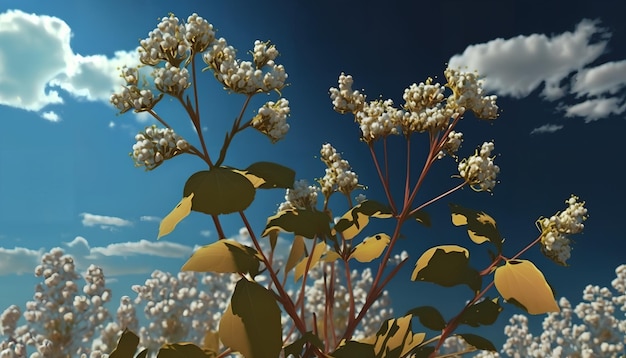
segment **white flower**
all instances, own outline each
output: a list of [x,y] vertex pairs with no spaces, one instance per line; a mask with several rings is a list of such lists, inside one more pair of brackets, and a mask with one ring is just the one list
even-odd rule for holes
[[340,154],[328,142],[322,146],[322,148],[320,152],[322,161],[326,164],[325,175],[324,177],[318,180],[322,192],[327,199],[333,192],[338,191],[344,194],[348,195],[359,186],[357,174],[351,170],[350,165],[347,160],[342,159]]
[[537,222],[537,226],[542,233],[541,244],[542,252],[549,258],[562,265],[566,265],[566,260],[569,259],[571,249],[569,235],[579,233],[585,228],[583,223],[587,218],[587,210],[584,206],[585,202],[578,202],[578,197],[572,195],[569,199],[565,201],[568,205],[567,209],[554,215],[549,218],[540,218]]
[[469,109],[473,111],[476,117],[484,119],[495,119],[498,115],[498,107],[496,104],[497,96],[493,95],[489,96],[483,96],[482,82],[475,73],[462,72],[458,70],[447,68],[444,72],[446,78],[448,82],[446,86],[452,89],[453,95],[448,97],[448,105],[452,108],[460,108]]
[[395,135],[399,133],[398,128],[400,121],[403,116],[404,112],[393,107],[393,100],[387,100],[383,101],[377,100],[364,104],[362,109],[357,111],[355,116],[356,120],[360,127],[363,139],[368,142],[393,134]]
[[362,109],[365,101],[365,95],[361,94],[358,90],[352,90],[353,79],[351,75],[346,75],[342,72],[338,78],[339,89],[334,88],[330,88],[330,95],[333,105],[334,110],[342,114],[349,112],[351,113],[355,113]]
[[287,122],[287,118],[290,113],[289,101],[281,97],[277,102],[269,101],[263,107],[259,108],[258,113],[252,120],[252,126],[270,138],[270,140],[274,143],[280,140],[285,136],[289,129],[289,125]]
[[137,142],[133,146],[133,152],[130,153],[137,166],[145,166],[146,170],[151,170],[159,166],[163,161],[185,152],[189,149],[189,144],[181,137],[170,128],[159,128],[154,124],[136,135],[135,138]]
[[308,184],[307,180],[302,179],[294,182],[294,189],[286,189],[285,201],[279,205],[279,211],[298,209],[314,209],[317,203],[317,195],[319,188]]
[[474,155],[462,160],[458,165],[458,169],[461,177],[465,179],[475,191],[491,191],[494,187],[496,183],[496,177],[499,172],[499,167],[493,163],[494,158],[490,156],[495,144],[491,142],[484,142],[479,151],[477,150]]

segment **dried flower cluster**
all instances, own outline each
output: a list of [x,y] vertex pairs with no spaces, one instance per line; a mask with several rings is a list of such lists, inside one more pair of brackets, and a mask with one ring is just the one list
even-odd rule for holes
[[584,206],[585,202],[580,202],[578,197],[572,195],[566,202],[568,205],[567,209],[554,215],[549,218],[541,218],[537,221],[537,225],[542,234],[541,243],[542,252],[549,258],[558,264],[565,265],[570,256],[571,249],[569,236],[575,234],[582,232],[584,228],[583,222],[587,219],[587,210]]

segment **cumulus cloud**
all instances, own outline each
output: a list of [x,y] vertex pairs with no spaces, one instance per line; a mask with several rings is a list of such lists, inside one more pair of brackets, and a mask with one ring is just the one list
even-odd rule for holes
[[81,213],[80,216],[82,216],[82,224],[87,227],[98,226],[103,229],[111,229],[117,227],[131,226],[133,222],[117,217],[99,215],[88,213]]
[[8,249],[0,247],[0,276],[11,274],[32,274],[35,267],[38,264],[43,253],[42,249],[38,250],[34,250],[21,247],[16,247],[12,249]]
[[[476,70],[484,80],[484,87],[489,93],[516,98],[526,97],[536,90],[541,89],[540,96],[547,101],[561,101],[555,108],[564,112],[566,117],[582,117],[588,122],[623,112],[625,104],[623,90],[626,86],[626,60],[609,62],[598,65],[592,65],[606,50],[611,34],[607,29],[600,27],[599,21],[585,19],[578,23],[573,33],[569,31],[550,36],[543,34],[522,35],[508,39],[497,38],[486,43],[470,45],[460,54],[453,56],[449,61],[449,67]],[[534,128],[533,133],[551,133],[561,128],[548,125],[541,130]]]
[[138,59],[135,51],[118,51],[111,57],[98,54],[88,55],[75,54],[71,47],[70,41],[72,34],[71,29],[65,21],[53,16],[30,14],[17,10],[9,10],[0,14],[0,104],[31,111],[39,111],[50,104],[60,104],[64,102],[58,89],[66,91],[72,96],[92,101],[108,101],[112,92],[118,90],[123,80],[119,77],[118,68],[125,64],[131,66],[138,64]]

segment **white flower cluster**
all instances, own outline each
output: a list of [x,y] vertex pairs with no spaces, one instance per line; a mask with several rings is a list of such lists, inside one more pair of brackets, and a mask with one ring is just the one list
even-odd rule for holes
[[140,112],[152,109],[162,97],[162,95],[155,97],[150,89],[142,89],[138,87],[138,80],[139,74],[137,68],[130,68],[125,66],[121,70],[121,77],[125,79],[126,85],[122,87],[121,93],[115,93],[111,95],[110,102],[122,113],[128,112],[130,110],[135,110],[135,112]]
[[334,88],[330,88],[330,95],[334,108],[334,110],[342,114],[347,113],[355,113],[355,114],[363,108],[366,96],[357,90],[352,90],[353,80],[352,75],[346,75],[342,72],[338,78],[339,89]]
[[448,125],[451,118],[454,119],[463,114],[463,108],[454,108],[441,104],[445,98],[443,92],[445,88],[438,83],[432,85],[432,78],[428,78],[425,83],[413,84],[407,88],[404,92],[403,98],[405,101],[404,109],[408,111],[404,115],[401,122],[402,128],[405,134],[416,132],[434,132],[445,129]]
[[444,72],[447,82],[447,87],[451,88],[453,92],[453,96],[449,96],[447,100],[448,104],[451,108],[463,108],[462,111],[466,109],[471,109],[476,117],[484,119],[495,119],[498,115],[498,107],[496,104],[497,96],[493,95],[489,96],[483,96],[484,92],[482,86],[482,82],[475,73],[463,72],[448,67]]
[[327,199],[333,193],[337,191],[342,193],[348,195],[354,190],[358,188],[358,177],[356,173],[352,171],[350,165],[347,160],[342,159],[341,156],[331,144],[327,143],[321,147],[321,160],[326,164],[325,175],[324,177],[318,180],[323,194]]
[[462,143],[463,139],[463,134],[460,132],[450,131],[447,137],[447,139],[442,149],[437,156],[438,159],[442,159],[446,154],[452,156],[450,157],[456,158],[456,153],[460,147]]
[[252,120],[252,126],[259,131],[267,136],[274,143],[284,138],[290,127],[287,122],[287,118],[290,113],[289,101],[281,97],[277,102],[270,101],[263,105],[263,107],[259,108],[258,113]]
[[494,187],[496,183],[496,177],[500,170],[498,166],[494,164],[494,158],[490,156],[494,148],[493,142],[484,142],[479,151],[477,150],[474,155],[464,159],[458,164],[458,170],[462,178],[476,191],[491,191]]
[[404,112],[393,107],[393,100],[376,100],[363,104],[362,109],[355,113],[356,120],[360,127],[362,134],[362,138],[367,142],[369,142],[392,134],[395,135],[399,134],[398,127],[401,122]]
[[191,84],[189,81],[189,74],[187,69],[174,66],[167,62],[164,67],[160,67],[155,69],[152,75],[154,78],[154,84],[159,91],[169,94],[175,97],[181,97],[184,90],[188,88]]
[[541,243],[542,251],[547,257],[560,264],[565,265],[570,256],[571,249],[569,235],[580,233],[585,228],[583,223],[587,218],[587,210],[584,206],[585,202],[579,202],[577,197],[573,195],[566,201],[568,207],[565,211],[557,213],[549,218],[540,218],[537,222],[538,227],[542,233]]
[[151,170],[157,167],[165,161],[190,149],[190,144],[170,128],[159,128],[154,124],[136,135],[135,138],[137,142],[133,146],[133,152],[130,154],[133,158],[137,166],[145,166],[146,170]]
[[90,353],[90,349],[84,347],[92,339],[105,321],[109,319],[109,314],[104,304],[110,300],[111,294],[105,285],[105,280],[102,270],[94,265],[90,266],[84,276],[85,283],[80,293],[77,281],[82,277],[76,271],[74,260],[71,256],[64,254],[63,250],[56,248],[43,255],[41,263],[35,270],[35,275],[44,281],[36,286],[33,301],[26,302],[26,309],[23,315],[27,324],[16,326],[20,316],[20,309],[16,306],[9,307],[1,316],[3,335],[9,338],[8,342],[0,343],[0,352],[9,357],[27,357],[26,346],[33,346],[36,350],[30,358],[77,356]]
[[274,60],[278,55],[278,51],[268,43],[256,41],[253,54],[254,58],[254,62],[246,61],[242,61],[236,58],[236,51],[233,46],[229,46],[224,38],[220,38],[212,43],[204,54],[203,59],[205,62],[214,73],[215,78],[220,82],[228,89],[236,93],[248,94],[249,95],[260,92],[270,92],[276,90],[280,90],[284,87],[287,76],[283,65],[277,65]]
[[[318,332],[324,332],[323,325],[326,309],[326,293],[324,282],[324,270],[326,270],[327,284],[332,265],[317,265],[309,271],[307,278],[312,282],[305,287],[305,306],[307,327],[313,327],[313,314],[317,316]],[[369,308],[367,313],[355,331],[352,338],[356,340],[365,338],[375,334],[384,321],[393,316],[393,310],[388,292],[384,291],[378,300]],[[335,335],[340,337],[346,329],[348,320],[350,296],[347,288],[340,275],[335,275],[333,304],[333,314],[332,321],[335,328]],[[364,304],[369,290],[373,282],[373,277],[370,268],[366,268],[361,272],[353,269],[351,276],[356,313],[360,311]],[[297,294],[292,291],[287,291],[292,297]]]
[[285,201],[279,205],[278,211],[298,209],[314,209],[317,204],[317,198],[319,187],[310,185],[306,179],[302,179],[294,182],[294,187],[286,190]]

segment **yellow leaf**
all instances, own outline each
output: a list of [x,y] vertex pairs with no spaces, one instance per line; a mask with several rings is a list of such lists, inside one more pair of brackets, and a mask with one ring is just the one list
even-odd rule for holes
[[219,354],[219,336],[218,332],[210,330],[208,330],[205,335],[202,348],[209,351],[213,353],[215,353],[215,355]]
[[540,270],[531,262],[527,260],[508,260],[504,266],[497,267],[494,277],[495,286],[505,300],[513,299],[525,307],[529,314],[541,314],[549,312],[557,312],[560,310],[558,305],[554,298],[552,291]]
[[384,357],[386,353],[401,347],[404,349],[407,336],[413,337],[411,330],[411,322],[412,316],[411,314],[395,319],[390,319],[386,321],[381,329],[385,329],[386,331],[377,333],[376,343],[374,345],[374,352],[377,357]]
[[172,232],[178,223],[182,221],[184,218],[190,214],[192,205],[192,198],[194,197],[194,193],[192,193],[188,196],[183,198],[177,205],[161,222],[159,228],[158,239]]
[[305,246],[303,237],[299,235],[295,235],[286,265],[284,274],[286,275],[296,266],[297,262],[301,259],[305,252]]
[[232,169],[233,172],[240,174],[247,178],[254,187],[254,188],[258,188],[266,182],[265,179],[262,178],[243,170]]
[[376,235],[365,238],[362,242],[355,247],[354,250],[350,256],[350,258],[353,258],[362,263],[369,262],[379,257],[380,257],[389,243],[390,243],[390,236],[384,233],[381,233]]
[[453,225],[458,226],[467,225],[468,221],[467,222],[467,217],[464,215],[456,213],[453,213],[452,215],[452,219]]
[[424,333],[414,333],[411,338],[410,336],[406,341],[404,347],[400,356],[405,356],[409,351],[413,349],[419,345],[424,341],[426,334]]
[[437,250],[440,249],[447,253],[452,252],[463,252],[468,259],[469,257],[469,251],[462,247],[455,245],[443,245],[439,246],[433,247],[423,253],[421,257],[417,260],[414,271],[413,271],[411,280],[415,281],[417,277],[419,272],[426,267]]
[[314,247],[310,255],[304,258],[297,264],[295,268],[294,279],[296,282],[303,276],[310,256],[311,260],[309,266],[309,270],[311,269],[319,262],[322,255],[326,250],[326,245],[324,242],[320,242]]
[[327,251],[322,260],[325,262],[329,263],[341,258],[341,257],[338,253],[333,250],[328,250],[330,251]]
[[182,266],[181,271],[209,272],[226,273],[247,272],[258,273],[259,260],[255,250],[231,239],[223,239],[202,247],[195,251],[186,263]]
[[232,303],[229,303],[228,307],[220,319],[218,331],[219,331],[219,338],[225,346],[229,347],[234,351],[240,352],[245,357],[252,357],[252,350],[250,344],[242,318],[234,314],[232,310]]
[[[349,240],[353,238],[361,232],[363,228],[367,226],[369,222],[369,216],[363,214],[359,212],[355,215],[357,215],[357,220],[351,224],[348,228],[342,231],[341,232],[345,240]],[[340,218],[340,222],[342,220],[352,221],[352,214],[353,216],[352,210],[350,210]]]

